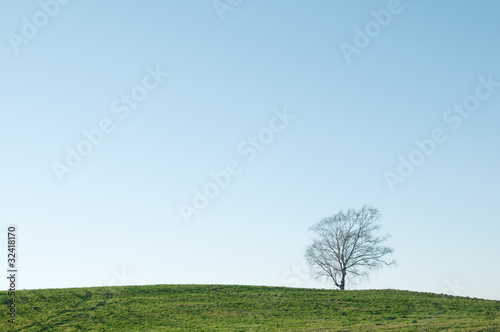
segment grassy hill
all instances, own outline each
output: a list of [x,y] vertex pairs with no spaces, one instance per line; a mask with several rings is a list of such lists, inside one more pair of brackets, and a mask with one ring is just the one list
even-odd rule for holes
[[353,331],[357,330],[422,331],[442,330],[471,331],[500,331],[500,301],[493,301],[405,291],[379,290],[346,291],[247,286],[201,285],[157,285],[151,286],[102,287],[94,288],[27,290],[17,292],[17,321],[15,329],[10,328],[6,316],[9,297],[3,292],[1,300],[4,312],[0,324],[0,331],[196,331],[255,331],[268,330],[303,331]]

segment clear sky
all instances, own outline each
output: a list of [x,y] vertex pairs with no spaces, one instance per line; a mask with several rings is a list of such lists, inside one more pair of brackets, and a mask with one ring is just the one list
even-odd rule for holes
[[500,117],[500,4],[496,1],[342,1],[218,1],[216,9],[211,1],[69,1],[30,1],[0,3],[1,50],[0,55],[1,112],[0,131],[0,239],[5,258],[7,224],[18,224],[19,287],[25,289],[141,284],[239,284],[329,288],[330,283],[313,281],[307,274],[303,253],[314,235],[307,228],[327,216],[366,204],[378,208],[384,216],[381,222],[400,266],[382,269],[351,288],[391,288],[495,299],[500,299],[498,256],[500,252],[500,217],[498,213]]

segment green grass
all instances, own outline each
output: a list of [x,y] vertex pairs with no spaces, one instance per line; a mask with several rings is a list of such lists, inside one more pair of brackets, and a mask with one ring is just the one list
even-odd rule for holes
[[4,312],[0,324],[0,331],[199,331],[269,331],[273,330],[294,331],[373,331],[377,330],[400,331],[500,331],[500,301],[493,301],[416,292],[389,290],[372,290],[350,291],[287,288],[273,287],[208,285],[157,285],[153,286],[139,286],[29,290],[17,291],[17,320],[14,330],[7,321],[7,306],[9,298],[4,291],[1,300]]

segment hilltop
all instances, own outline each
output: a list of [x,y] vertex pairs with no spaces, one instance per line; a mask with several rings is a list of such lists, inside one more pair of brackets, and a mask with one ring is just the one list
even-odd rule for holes
[[[392,290],[361,290],[349,291],[252,286],[210,285],[155,285],[59,289],[23,290],[17,292],[17,318],[15,331],[193,331],[197,330],[212,331],[259,331],[263,330],[308,331],[342,331],[365,330],[421,331],[437,330],[476,331],[500,331],[500,301],[494,301],[434,294]],[[0,331],[10,330],[7,320],[3,314]],[[8,296],[3,296],[2,306],[7,313]]]

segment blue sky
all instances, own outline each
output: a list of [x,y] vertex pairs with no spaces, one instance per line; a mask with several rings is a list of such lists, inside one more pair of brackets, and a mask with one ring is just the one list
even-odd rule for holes
[[[499,184],[500,62],[498,2],[409,1],[294,1],[286,4],[276,1],[233,1],[232,10],[218,13],[211,1],[165,1],[127,2],[69,1],[65,4],[46,0],[0,4],[0,27],[3,40],[0,56],[1,112],[0,214],[2,247],[8,223],[19,225],[19,286],[24,289],[136,284],[244,284],[327,288],[333,285],[308,278],[303,256],[314,235],[307,229],[324,217],[366,204],[379,208],[384,217],[381,222],[400,266],[381,270],[351,288],[391,288],[500,299],[498,255],[500,251],[500,218],[496,209]],[[179,207],[193,205],[193,189],[202,191],[213,182],[210,172],[221,173],[232,162],[239,172],[186,222]],[[89,148],[83,131],[94,132],[104,120],[110,133],[96,134],[91,153],[62,175],[53,169],[56,162],[65,166],[68,149]],[[368,33],[369,43],[346,57],[340,45],[356,46],[358,30]],[[408,174],[399,173],[400,158],[418,165]],[[378,24],[372,13],[390,13],[390,19]],[[445,139],[428,143],[437,128]],[[278,123],[276,115],[287,111],[291,119]],[[134,95],[142,101],[127,105],[123,98]],[[251,162],[240,147],[256,152]],[[267,142],[252,146],[251,139],[259,136]],[[388,172],[400,178],[391,185],[387,180]],[[414,141],[427,142],[427,155]],[[453,106],[465,105],[461,114]]]

